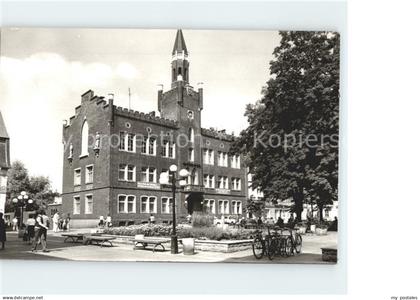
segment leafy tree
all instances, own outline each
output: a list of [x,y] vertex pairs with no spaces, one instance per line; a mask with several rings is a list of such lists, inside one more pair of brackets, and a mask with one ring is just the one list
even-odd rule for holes
[[294,210],[297,214],[298,221],[300,221],[306,194],[310,195],[312,201],[316,201],[320,209],[337,198],[338,168],[338,136],[339,94],[339,34],[324,32],[280,32],[281,38],[280,45],[274,49],[274,58],[270,63],[271,76],[262,92],[262,99],[253,105],[247,105],[245,115],[248,119],[249,127],[241,133],[240,137],[234,144],[233,151],[241,150],[247,158],[247,162],[253,177],[253,188],[260,187],[268,201],[291,198],[294,202]]
[[5,208],[5,212],[11,212],[15,209],[12,202],[12,199],[18,197],[22,191],[26,191],[30,198],[35,201],[28,209],[35,210],[41,207],[45,209],[48,204],[53,202],[55,197],[60,194],[52,190],[49,178],[44,176],[29,176],[28,172],[23,163],[19,161],[14,161],[8,172],[7,198]]

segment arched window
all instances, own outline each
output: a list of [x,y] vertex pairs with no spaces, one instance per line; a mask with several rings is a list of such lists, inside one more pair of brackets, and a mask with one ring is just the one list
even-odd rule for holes
[[82,132],[81,149],[81,156],[83,156],[88,155],[88,151],[89,127],[87,121],[85,120],[82,126]]
[[191,128],[189,130],[189,141],[193,143],[194,143],[194,130],[195,129]]

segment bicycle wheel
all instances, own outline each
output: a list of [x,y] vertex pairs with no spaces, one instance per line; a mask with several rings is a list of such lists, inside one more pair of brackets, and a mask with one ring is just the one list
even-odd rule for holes
[[285,253],[287,257],[289,257],[293,255],[293,244],[292,239],[289,235],[289,237],[287,237],[285,243],[286,243],[285,248]]
[[296,253],[300,253],[302,248],[302,238],[300,234],[297,234],[295,238],[295,243],[294,247],[296,251]]
[[265,251],[265,247],[264,242],[260,237],[258,237],[254,239],[252,246],[253,253],[256,259],[261,259],[263,256]]
[[281,237],[280,244],[280,255],[283,257],[287,256],[286,255],[286,244],[287,238],[285,237]]

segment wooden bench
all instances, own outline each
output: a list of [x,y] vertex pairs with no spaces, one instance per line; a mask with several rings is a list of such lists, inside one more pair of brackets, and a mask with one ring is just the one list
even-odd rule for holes
[[134,238],[130,240],[134,243],[133,250],[136,250],[140,243],[144,250],[149,244],[152,245],[153,245],[153,252],[155,252],[156,247],[160,246],[162,249],[162,251],[165,251],[165,247],[162,245],[165,243],[167,243],[171,241],[170,239],[164,239],[144,238],[140,239],[138,238]]
[[113,246],[113,245],[111,241],[112,240],[116,239],[116,237],[109,237],[98,235],[86,235],[88,236],[84,236],[84,244],[86,245],[94,243],[96,243],[96,245],[100,245],[101,247],[106,243],[108,243],[112,248]]
[[66,233],[61,235],[64,237],[65,237],[64,242],[64,243],[68,241],[69,240],[71,240],[72,243],[76,243],[83,240],[84,234],[80,233]]

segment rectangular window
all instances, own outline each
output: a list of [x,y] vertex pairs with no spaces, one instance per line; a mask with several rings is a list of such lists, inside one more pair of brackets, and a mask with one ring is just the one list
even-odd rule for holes
[[73,200],[73,214],[80,214],[80,198],[79,196],[75,196]]
[[135,196],[131,195],[128,195],[127,198],[127,212],[129,213],[133,213],[137,212],[135,210],[135,198],[136,200]]
[[85,214],[92,214],[93,212],[93,199],[92,195],[86,195],[85,198]]
[[148,140],[147,138],[143,136],[140,141],[140,150],[141,154],[148,154],[147,151],[148,150],[147,146]]
[[157,173],[155,168],[150,167],[149,170],[148,178],[148,182],[151,182],[156,183],[157,181]]
[[74,172],[74,185],[77,186],[75,185],[80,185],[81,183],[81,169],[79,168],[77,169],[75,169]]
[[176,148],[175,143],[169,142],[169,147],[168,151],[170,159],[171,158],[175,158],[175,152]]
[[128,134],[127,137],[127,151],[131,152],[135,152],[135,135],[133,134]]
[[164,197],[161,198],[162,202],[161,212],[167,214],[172,213],[172,198]]
[[163,157],[169,157],[169,143],[168,141],[164,141],[162,147],[162,151],[161,153]]
[[94,166],[92,165],[88,166],[86,166],[85,179],[85,183],[88,184],[93,183]]
[[213,150],[209,150],[209,165],[214,165],[214,152]]
[[227,200],[219,200],[218,205],[219,205],[218,209],[219,207],[219,214],[229,214],[229,201]]
[[225,176],[219,176],[218,179],[218,188],[225,189],[229,189],[229,187],[228,178]]
[[126,196],[124,195],[119,195],[118,198],[118,213],[124,213],[127,211],[125,210]]
[[242,214],[242,202],[240,201],[232,201],[232,214]]
[[156,213],[157,211],[157,201],[156,197],[152,196],[148,197],[149,196],[142,196],[141,199],[141,213]]
[[135,181],[135,166],[131,165],[128,165],[127,168],[127,181]]
[[241,190],[241,179],[239,178],[232,178],[231,182],[231,186],[232,190]]
[[240,169],[240,155],[233,155],[231,158],[231,167],[233,168]]
[[120,132],[120,139],[119,150],[125,150],[126,148],[126,139],[127,133],[125,132]]
[[141,174],[141,181],[144,182],[151,182],[156,183],[157,181],[157,173],[156,168],[150,167],[142,167]]
[[120,181],[124,181],[125,180],[126,166],[125,164],[120,164],[119,167],[119,173],[118,178]]
[[210,188],[210,176],[207,174],[205,174],[204,177],[204,184],[205,188]]
[[204,200],[204,201],[203,205],[204,203],[205,212],[208,213],[214,214],[216,213],[215,208],[215,200],[211,199],[209,200]]
[[151,137],[149,137],[149,146],[148,150],[149,150],[148,154],[151,155],[156,155],[156,139]]

